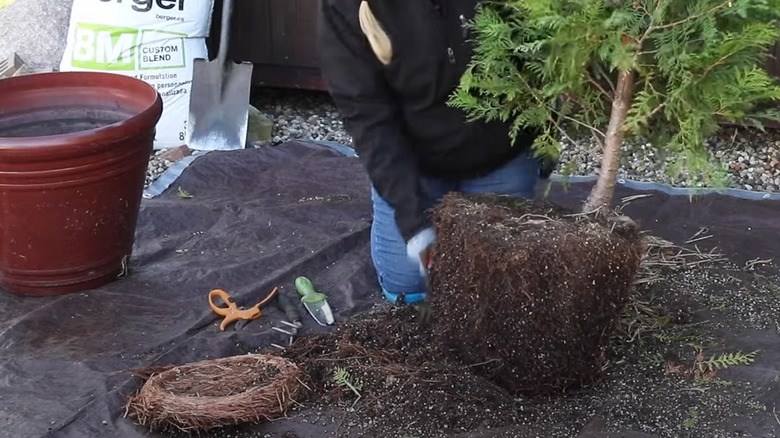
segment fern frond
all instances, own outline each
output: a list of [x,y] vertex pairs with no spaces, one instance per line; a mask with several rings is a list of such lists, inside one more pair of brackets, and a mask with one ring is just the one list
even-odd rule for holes
[[744,365],[748,365],[754,362],[757,352],[755,351],[750,353],[744,354],[742,352],[732,353],[725,353],[721,355],[699,363],[698,365],[702,371],[715,371],[734,366]]

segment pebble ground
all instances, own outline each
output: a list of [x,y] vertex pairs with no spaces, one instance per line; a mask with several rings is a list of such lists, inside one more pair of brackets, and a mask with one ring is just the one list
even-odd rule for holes
[[[314,139],[331,141],[350,146],[352,142],[340,119],[338,111],[326,93],[301,90],[263,90],[254,96],[253,103],[259,110],[273,121],[273,144],[277,145],[294,139]],[[712,157],[720,161],[728,170],[730,177],[726,184],[730,187],[762,192],[780,192],[780,131],[767,130],[766,134],[756,129],[725,127],[718,135],[708,140],[707,147]],[[679,187],[707,186],[699,181],[687,180],[685,176],[671,176],[666,172],[671,159],[661,159],[649,144],[632,144],[626,143],[622,158],[620,177],[631,180],[659,182]],[[575,144],[568,142],[564,144],[562,163],[575,175],[594,175],[598,171],[600,156],[598,149],[592,142],[584,141]],[[173,163],[161,157],[162,151],[156,151],[150,161],[147,177],[147,185],[151,183]]]

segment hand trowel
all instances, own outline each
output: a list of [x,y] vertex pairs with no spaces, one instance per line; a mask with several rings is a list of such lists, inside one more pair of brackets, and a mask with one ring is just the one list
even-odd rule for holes
[[295,281],[295,285],[297,292],[302,296],[301,301],[308,312],[317,323],[323,326],[329,325],[334,323],[334,319],[332,311],[327,300],[327,296],[323,293],[317,292],[311,281],[306,277],[298,277]]

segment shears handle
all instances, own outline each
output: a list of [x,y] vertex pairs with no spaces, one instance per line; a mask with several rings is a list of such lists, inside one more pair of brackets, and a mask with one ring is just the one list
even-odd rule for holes
[[[238,309],[237,305],[232,300],[229,294],[223,290],[219,289],[216,289],[209,292],[208,298],[211,309],[216,313],[225,317],[220,325],[220,328],[223,332],[229,323],[240,320],[252,320],[261,316],[260,303],[251,308],[244,310]],[[214,297],[219,296],[227,305],[227,307],[217,306],[214,302]]]
[[[208,298],[211,309],[216,313],[225,317],[219,328],[224,331],[226,326],[234,321],[241,320],[254,320],[262,315],[260,308],[269,302],[278,293],[278,288],[274,288],[274,290],[264,299],[259,303],[249,309],[243,310],[239,309],[237,305],[232,300],[230,296],[226,291],[219,289],[215,289],[209,292]],[[217,306],[214,301],[214,297],[220,297],[227,305],[227,307],[221,306]]]
[[[226,316],[238,310],[237,306],[232,300],[230,296],[226,291],[219,289],[215,289],[210,291],[208,296],[209,304],[212,310],[219,315]],[[222,306],[218,306],[214,301],[215,296],[221,298],[223,302],[227,304],[227,307]]]

